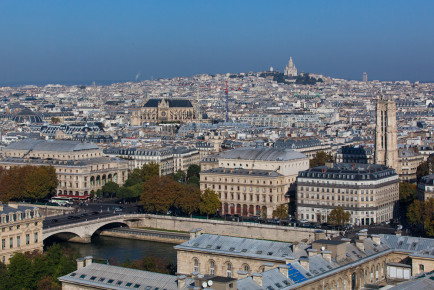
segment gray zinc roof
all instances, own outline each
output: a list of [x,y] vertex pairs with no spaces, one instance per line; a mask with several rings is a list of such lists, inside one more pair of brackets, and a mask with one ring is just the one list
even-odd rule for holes
[[251,160],[274,161],[285,161],[290,160],[307,158],[306,155],[299,152],[288,149],[268,148],[239,148],[227,151],[220,154],[220,159],[238,159]]
[[73,141],[53,140],[51,141],[31,139],[26,139],[21,141],[15,142],[7,146],[6,149],[19,150],[23,150],[30,151],[28,150],[37,151],[72,152],[76,151],[87,150],[99,149],[99,147],[94,144],[90,143],[85,143],[78,141]]
[[[95,263],[93,263],[71,273],[58,278],[59,280],[76,284],[93,286],[102,289],[158,289],[178,289],[177,276],[163,274],[145,271]],[[183,289],[187,289],[189,283],[186,283]],[[187,279],[191,282],[191,279]]]
[[226,236],[206,234],[201,235],[173,248],[177,249],[194,250],[222,254],[255,257],[265,259],[284,261],[289,257],[293,257],[293,253],[291,249],[291,243],[280,242],[242,238]]

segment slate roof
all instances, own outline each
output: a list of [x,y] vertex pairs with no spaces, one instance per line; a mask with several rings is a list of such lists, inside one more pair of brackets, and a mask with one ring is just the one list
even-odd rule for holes
[[288,149],[268,148],[238,148],[236,149],[227,151],[220,154],[220,159],[232,159],[251,160],[274,161],[283,161],[299,159],[303,159],[307,158],[305,155],[299,152]]
[[263,170],[253,169],[253,170],[237,168],[233,169],[228,169],[221,167],[217,167],[219,168],[215,168],[203,171],[203,173],[224,174],[244,175],[248,175],[253,177],[256,176],[261,176],[276,177],[281,176],[283,175],[275,171],[269,170]]
[[94,144],[90,143],[85,143],[77,141],[49,140],[51,141],[31,139],[26,139],[21,141],[15,142],[7,146],[5,149],[17,150],[36,151],[42,151],[65,152],[71,152],[85,150],[90,150],[99,149],[99,147]]
[[[178,99],[164,99],[167,103],[168,103],[169,107],[193,107],[193,106],[190,100]],[[159,104],[163,99],[149,99],[145,104],[144,107],[158,107]]]
[[434,239],[406,236],[400,236],[392,235],[380,234],[381,240],[382,243],[386,243],[389,247],[395,250],[401,250],[407,252],[412,252],[414,253],[428,251],[428,255],[432,257],[434,253]]
[[[73,272],[58,278],[61,282],[65,281],[67,282],[87,285],[104,289],[162,289],[173,290],[178,289],[177,276],[163,274],[115,266],[95,263],[93,263],[85,267],[79,269]],[[187,289],[192,280],[188,278],[183,289]]]
[[220,254],[234,255],[265,259],[270,260],[276,260],[284,262],[288,257],[292,257],[293,253],[291,249],[291,243],[280,242],[242,238],[226,236],[206,234],[202,234],[202,235],[174,247],[175,249],[194,250],[199,250],[202,252],[208,252]]

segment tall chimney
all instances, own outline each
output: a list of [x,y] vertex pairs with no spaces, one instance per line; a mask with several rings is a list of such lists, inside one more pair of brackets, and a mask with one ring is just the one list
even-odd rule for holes
[[238,277],[238,279],[242,279],[247,277],[248,276],[248,272],[246,271],[237,271]]
[[322,257],[329,263],[331,263],[331,256],[332,252],[330,251],[323,250],[322,252],[321,250]]
[[278,265],[279,272],[286,278],[288,278],[288,270],[289,266],[285,265]]
[[84,258],[78,258],[76,259],[77,265],[77,270],[83,268],[84,266],[84,262],[85,262]]
[[301,266],[308,271],[309,271],[309,258],[307,257],[300,257],[299,261]]

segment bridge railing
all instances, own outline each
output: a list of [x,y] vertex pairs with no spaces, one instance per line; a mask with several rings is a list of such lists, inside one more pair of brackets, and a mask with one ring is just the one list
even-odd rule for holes
[[55,232],[61,230],[70,229],[71,227],[84,226],[89,225],[93,225],[97,223],[112,221],[118,221],[123,222],[124,220],[123,219],[128,215],[116,215],[118,216],[113,216],[109,217],[99,218],[86,221],[81,221],[73,223],[67,224],[68,225],[52,226],[53,227],[43,229],[43,232],[46,233]]

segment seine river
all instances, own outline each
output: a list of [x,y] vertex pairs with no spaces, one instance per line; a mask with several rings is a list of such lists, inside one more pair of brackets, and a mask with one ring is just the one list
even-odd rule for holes
[[88,256],[92,256],[96,258],[109,259],[112,261],[123,262],[128,258],[131,260],[141,259],[146,256],[155,256],[176,264],[176,252],[174,248],[175,244],[170,244],[157,242],[110,237],[104,236],[93,236],[91,244],[85,244],[57,241],[61,246],[78,253],[80,257]]

